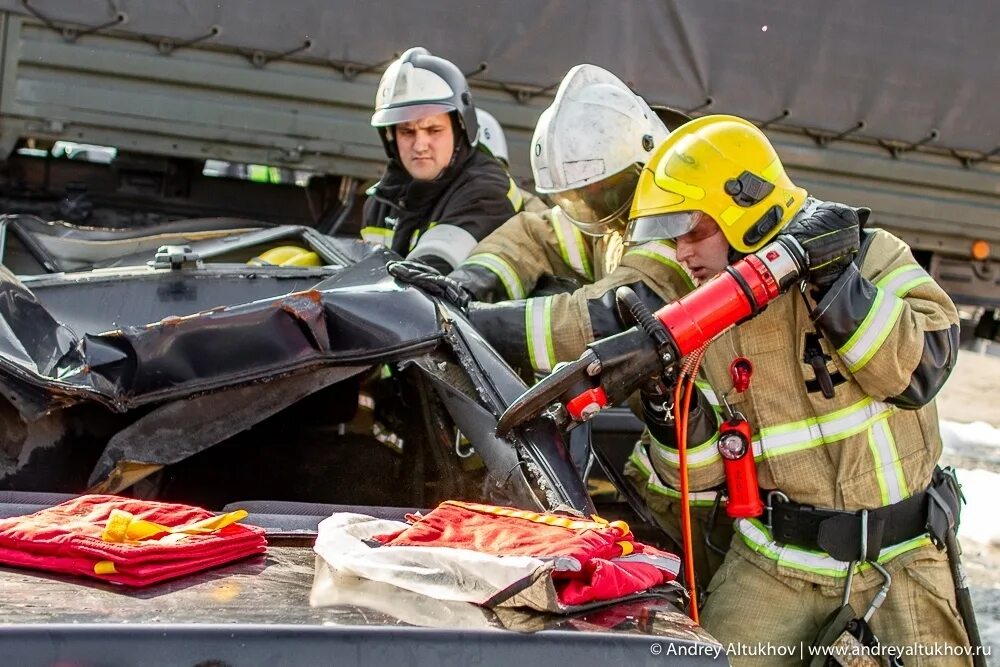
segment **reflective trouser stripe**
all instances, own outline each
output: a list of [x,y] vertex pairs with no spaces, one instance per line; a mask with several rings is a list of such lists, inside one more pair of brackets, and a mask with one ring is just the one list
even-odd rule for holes
[[666,242],[660,241],[655,241],[641,245],[626,252],[625,255],[636,255],[652,259],[674,270],[682,280],[688,289],[693,289],[694,285],[690,275],[676,259],[676,253],[674,248]]
[[557,209],[553,209],[551,213],[554,230],[557,236],[561,255],[565,264],[575,272],[593,282],[593,270],[587,258],[586,248],[582,233],[579,229],[560,214]]
[[367,242],[384,245],[388,247],[391,246],[394,234],[393,230],[387,228],[370,226],[362,228],[360,232],[362,239]]
[[763,428],[754,440],[754,457],[769,459],[841,440],[866,430],[873,422],[887,416],[893,412],[895,408],[870,398],[866,398],[852,405],[832,413],[798,422]]
[[847,364],[850,371],[855,372],[865,366],[883,345],[898,320],[903,308],[902,297],[917,286],[930,282],[932,278],[919,265],[909,264],[897,268],[878,281],[876,285],[878,292],[875,300],[869,312],[852,336],[837,351]]
[[864,367],[878,351],[893,329],[903,310],[903,301],[884,290],[879,289],[871,308],[852,336],[837,351],[852,373]]
[[509,183],[509,187],[506,195],[513,207],[515,213],[521,211],[524,202],[523,197],[519,188],[515,182],[511,177],[508,177]]
[[552,297],[546,297],[526,300],[525,317],[527,344],[530,361],[534,370],[550,372],[555,363],[554,343],[552,338],[551,321]]
[[887,419],[880,419],[873,424],[869,430],[868,437],[869,448],[874,459],[875,471],[880,490],[882,504],[887,505],[898,502],[906,498],[909,494],[893,437],[888,426]]
[[[653,468],[642,442],[637,442],[628,460],[647,478],[646,490],[649,492],[679,500],[681,495],[679,491],[663,483]],[[690,492],[689,497],[689,505],[696,506],[709,506],[714,505],[719,495],[719,491],[704,491],[702,492]],[[724,497],[720,504],[725,505]]]
[[[735,522],[736,530],[746,545],[757,553],[777,562],[781,566],[787,567],[826,576],[839,577],[846,576],[850,563],[838,560],[821,551],[814,551],[793,546],[778,544],[773,538],[768,527],[758,520],[750,519],[740,519]],[[931,544],[929,536],[925,534],[882,549],[877,559],[878,563],[884,563],[901,554]],[[871,566],[863,563],[856,572],[863,571]]]
[[526,296],[524,287],[519,277],[514,269],[508,262],[498,255],[486,253],[469,256],[465,261],[464,264],[473,264],[488,269],[497,276],[507,292],[509,299],[516,300],[522,299]]

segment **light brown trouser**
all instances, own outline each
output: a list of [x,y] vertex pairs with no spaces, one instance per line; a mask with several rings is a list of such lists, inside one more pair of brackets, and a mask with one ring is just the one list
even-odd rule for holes
[[[829,613],[840,606],[844,581],[831,577],[793,573],[747,548],[737,536],[723,564],[709,586],[710,593],[701,616],[702,625],[725,646],[743,645],[750,654],[762,643],[770,655],[739,655],[730,650],[729,660],[734,667],[757,666],[802,665],[802,645],[806,652]],[[956,606],[953,583],[945,554],[929,545],[899,556],[885,564],[892,577],[892,584],[885,602],[869,623],[881,644],[907,648],[922,645],[928,654],[902,653],[906,667],[972,665],[971,658],[931,652],[938,648],[970,646]],[[870,570],[855,576],[850,602],[857,614],[862,615],[881,584],[881,576]],[[794,655],[783,657],[775,654],[778,646],[795,647]]]

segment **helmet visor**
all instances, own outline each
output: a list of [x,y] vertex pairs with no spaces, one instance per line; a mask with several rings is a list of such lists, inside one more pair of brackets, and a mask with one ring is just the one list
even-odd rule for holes
[[388,107],[376,110],[371,119],[371,126],[376,127],[385,127],[421,119],[443,113],[448,113],[456,110],[454,106],[449,104],[414,104],[402,106]]
[[585,233],[595,236],[602,236],[615,227],[624,228],[626,218],[638,180],[640,172],[638,166],[632,166],[605,179],[582,187],[560,192],[544,193],[544,197],[554,204],[559,206],[568,219]]
[[658,240],[675,239],[692,231],[705,215],[699,211],[685,211],[646,216],[633,219],[629,222],[625,238],[625,245],[635,245]]

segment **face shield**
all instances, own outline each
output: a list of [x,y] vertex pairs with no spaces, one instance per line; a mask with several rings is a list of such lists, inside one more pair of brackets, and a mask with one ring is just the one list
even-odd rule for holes
[[545,193],[541,195],[554,205],[558,205],[569,220],[585,233],[594,236],[602,236],[616,229],[620,231],[624,229],[626,219],[638,181],[640,169],[636,164],[620,172],[600,181],[575,189],[558,192]]
[[629,221],[624,241],[627,246],[636,245],[659,240],[673,240],[690,233],[696,229],[701,221],[708,216],[700,211],[684,211],[639,217]]

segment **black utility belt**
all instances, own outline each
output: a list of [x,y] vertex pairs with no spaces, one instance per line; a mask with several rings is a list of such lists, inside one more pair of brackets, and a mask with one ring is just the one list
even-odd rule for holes
[[943,548],[947,529],[957,529],[960,506],[960,491],[953,471],[936,468],[931,485],[925,490],[894,504],[865,511],[849,512],[820,508],[793,502],[780,492],[766,493],[768,518],[773,537],[777,542],[807,549],[824,551],[840,561],[876,560],[882,549],[929,533],[939,548]]

